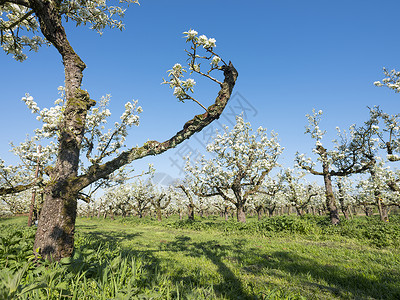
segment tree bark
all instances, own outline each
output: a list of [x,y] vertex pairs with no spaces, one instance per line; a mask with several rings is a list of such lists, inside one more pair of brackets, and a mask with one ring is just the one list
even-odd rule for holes
[[326,172],[323,177],[324,177],[325,188],[326,196],[326,205],[328,209],[330,217],[331,223],[333,225],[338,225],[340,221],[338,209],[335,202],[335,198],[333,192],[331,177],[329,173],[330,172]]
[[273,207],[269,207],[267,208],[268,212],[268,216],[271,217],[273,216],[276,206],[276,205],[271,206]]
[[262,218],[262,208],[264,207],[259,206],[257,208],[256,206],[256,210],[258,219],[259,222]]
[[236,205],[237,209],[237,221],[242,223],[246,223],[246,217],[244,209],[244,206],[242,202],[238,202]]
[[34,249],[39,248],[41,256],[55,260],[59,260],[63,257],[68,257],[72,255],[74,238],[78,190],[74,190],[70,183],[70,179],[77,176],[79,161],[80,146],[83,136],[87,110],[96,103],[89,98],[88,92],[80,90],[85,65],[69,44],[61,20],[57,3],[50,1],[32,0],[32,7],[38,17],[42,33],[56,48],[62,56],[64,66],[65,78],[66,102],[63,118],[59,125],[59,149],[55,167],[50,173],[50,180],[45,189],[45,197],[43,207],[40,215],[37,233],[35,238]]
[[230,220],[229,219],[229,208],[226,204],[224,207],[224,214],[223,212],[225,220],[226,221]]
[[387,206],[385,206],[382,202],[380,197],[378,196],[377,195],[376,200],[381,221],[385,222],[389,222],[388,214],[388,210]]
[[162,216],[161,209],[159,208],[156,209],[157,220],[160,222],[162,221]]
[[339,214],[335,201],[335,198],[333,192],[331,176],[329,166],[330,168],[328,161],[327,152],[325,148],[319,145],[318,144],[317,149],[321,157],[323,162],[322,165],[323,170],[322,172],[324,180],[326,197],[326,205],[329,212],[331,223],[333,225],[338,225],[340,221]]
[[188,206],[188,219],[190,220],[194,220],[194,205],[191,201]]

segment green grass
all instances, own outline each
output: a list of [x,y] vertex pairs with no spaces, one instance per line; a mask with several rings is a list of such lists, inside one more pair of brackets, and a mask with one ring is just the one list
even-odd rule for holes
[[[5,269],[9,274],[2,277],[2,291],[9,291],[10,282],[3,278],[18,278],[18,272],[24,273],[14,294],[14,298],[49,299],[141,299],[400,299],[400,251],[398,247],[398,236],[391,236],[399,227],[400,220],[396,219],[390,224],[382,224],[376,220],[363,218],[345,222],[334,228],[323,218],[310,217],[303,219],[289,217],[266,219],[261,222],[251,219],[245,225],[225,221],[215,217],[192,222],[182,221],[172,218],[159,222],[149,219],[140,220],[133,218],[110,220],[81,218],[77,220],[76,239],[76,252],[73,259],[64,261],[60,264],[42,265],[37,269],[29,259],[29,241],[33,242],[31,229],[23,228],[24,218],[15,218],[11,220],[0,220],[1,236],[14,236],[14,240],[6,251],[13,254],[12,247],[18,247],[19,258],[11,259]],[[17,236],[12,232],[21,232]],[[35,272],[41,276],[34,277]],[[33,289],[27,292],[22,289]]]

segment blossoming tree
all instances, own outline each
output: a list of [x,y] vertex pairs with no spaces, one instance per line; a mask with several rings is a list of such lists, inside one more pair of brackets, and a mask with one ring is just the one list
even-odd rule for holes
[[332,225],[336,225],[340,222],[339,213],[333,192],[332,181],[332,176],[346,176],[352,174],[365,172],[369,168],[373,161],[372,156],[366,157],[365,144],[370,142],[373,131],[370,126],[363,134],[355,136],[355,131],[353,125],[350,129],[349,137],[337,127],[340,140],[334,140],[335,145],[333,150],[329,150],[324,147],[321,141],[326,132],[321,130],[319,126],[321,120],[322,112],[320,109],[318,112],[313,109],[312,115],[306,115],[308,122],[305,133],[309,133],[315,141],[315,147],[313,151],[317,156],[317,160],[322,166],[322,172],[315,169],[316,163],[310,158],[305,158],[305,154],[296,154],[296,161],[299,167],[314,175],[322,176],[324,180],[326,196],[326,207],[328,209]]
[[370,178],[359,181],[360,195],[365,204],[377,206],[381,221],[385,222],[389,222],[389,211],[391,207],[396,205],[399,206],[400,202],[400,191],[397,191],[391,188],[390,182],[397,182],[399,179],[399,173],[392,170],[391,171],[390,166],[386,165],[382,159],[376,159],[377,162],[369,169]]
[[[192,165],[188,157],[186,167],[188,175],[193,178],[193,182],[199,183],[199,195],[207,197],[216,195],[220,195],[224,200],[230,202],[236,206],[237,214],[237,220],[240,222],[246,222],[245,210],[245,206],[250,196],[256,194],[267,175],[272,169],[278,165],[277,160],[283,149],[278,142],[277,136],[273,131],[269,139],[265,129],[260,126],[254,134],[249,123],[244,122],[242,117],[237,116],[234,128],[230,131],[225,126],[225,132],[214,137],[213,142],[207,145],[207,151],[214,153],[215,157],[208,160],[203,157],[198,164]],[[233,196],[228,193],[232,192]]]
[[[384,124],[378,134],[377,134],[380,141],[381,148],[385,149],[387,153],[387,159],[392,162],[400,161],[400,114],[391,115],[382,111],[379,107],[370,108],[370,118],[369,122],[377,124],[381,120]],[[385,86],[392,90],[396,93],[400,93],[400,73],[394,69],[390,71],[383,67],[383,71],[386,77],[379,81],[374,82],[375,85],[379,87]],[[397,181],[389,181],[388,184],[393,191],[400,192],[400,188]]]
[[338,200],[340,205],[341,210],[343,214],[346,219],[349,219],[349,215],[352,215],[352,211],[351,209],[356,203],[356,195],[354,185],[354,180],[351,180],[349,176],[346,176],[342,177],[337,177],[335,184],[337,188],[335,192],[335,196]]
[[[121,132],[114,135],[112,131],[106,140],[91,140],[88,130],[88,111],[94,108],[96,102],[90,98],[89,93],[81,88],[85,64],[70,44],[63,24],[66,19],[72,21],[79,25],[90,25],[92,29],[99,31],[106,27],[123,29],[123,25],[120,20],[125,10],[119,6],[108,6],[106,2],[98,0],[77,2],[72,0],[0,0],[0,27],[1,37],[0,42],[4,51],[18,60],[26,59],[23,49],[37,50],[40,45],[49,44],[55,47],[61,56],[64,67],[65,79],[65,101],[61,107],[60,117],[52,124],[57,140],[57,153],[54,164],[46,171],[49,177],[44,188],[44,202],[40,216],[34,245],[34,249],[39,249],[42,256],[56,260],[73,255],[74,235],[78,193],[98,180],[105,179],[117,169],[135,160],[150,155],[156,155],[174,147],[205,127],[221,115],[230,97],[238,75],[232,64],[227,63],[214,52],[215,40],[191,30],[185,33],[187,41],[192,45],[187,52],[190,57],[189,68],[195,74],[205,77],[220,85],[220,90],[214,104],[206,108],[202,103],[205,112],[188,121],[180,131],[164,142],[150,141],[141,146],[131,147],[117,154],[117,150],[122,146],[116,135],[123,136]],[[191,94],[195,80],[182,80],[184,68],[176,65],[171,71],[169,81],[164,81],[172,87],[177,98],[182,101],[189,99],[199,103]],[[128,112],[125,121],[127,127],[137,122],[138,107],[133,103],[126,105]],[[23,182],[22,185],[4,186],[0,193],[12,193],[31,187],[37,182]],[[79,171],[80,156],[84,148],[89,158],[89,164],[83,172]],[[210,75],[212,71],[224,71],[224,80],[220,81]],[[138,2],[135,0],[121,0],[119,5]],[[97,154],[93,155],[94,144],[101,145]],[[26,95],[26,101],[35,107],[32,97]],[[211,63],[200,65],[199,61],[211,61]],[[204,70],[206,64],[210,69]]]
[[311,184],[307,183],[304,179],[305,173],[293,169],[287,168],[284,173],[284,179],[287,185],[287,192],[288,200],[292,206],[294,206],[299,216],[303,216],[307,207],[309,206],[311,202],[313,197],[318,196],[318,191],[319,187],[315,184]]
[[282,182],[282,177],[280,173],[274,178],[267,176],[263,182],[257,193],[249,197],[251,198],[250,204],[257,214],[258,220],[262,220],[262,215],[264,211],[268,211],[268,216],[272,216],[275,210],[280,203],[279,202],[278,197],[276,197],[277,193],[283,189]]

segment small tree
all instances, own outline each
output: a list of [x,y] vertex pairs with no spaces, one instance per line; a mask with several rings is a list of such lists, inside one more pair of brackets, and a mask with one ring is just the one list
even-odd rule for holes
[[184,194],[187,200],[185,202],[187,206],[188,219],[190,220],[194,220],[196,204],[195,203],[195,199],[196,195],[192,194],[193,192],[196,193],[198,188],[197,186],[191,184],[186,180],[182,181],[184,182],[179,182],[176,184],[176,188],[180,189]]
[[[213,137],[213,142],[207,146],[207,151],[212,152],[216,157],[208,160],[203,157],[198,164],[191,166],[189,157],[187,159],[186,170],[190,178],[199,185],[199,195],[207,197],[216,195],[220,195],[225,201],[229,201],[236,206],[237,214],[237,220],[240,222],[245,222],[246,218],[244,209],[249,197],[257,193],[267,175],[277,165],[277,160],[283,149],[278,142],[276,133],[272,132],[269,139],[265,128],[259,127],[254,135],[249,123],[245,123],[242,117],[236,116],[236,124],[230,132],[226,126],[224,133]],[[230,190],[234,196],[229,195]]]
[[152,205],[155,210],[157,218],[158,221],[162,221],[162,211],[166,209],[170,203],[171,202],[171,198],[170,191],[160,190],[156,187],[153,187],[151,198],[150,200]]
[[313,197],[318,196],[318,186],[310,184],[304,181],[305,173],[301,172],[297,172],[294,170],[289,168],[285,170],[283,177],[287,185],[287,192],[288,200],[296,209],[298,215],[302,217],[305,213],[306,209],[310,204]]
[[346,219],[349,219],[349,214],[351,215],[352,213],[351,208],[356,202],[356,198],[354,189],[353,184],[349,177],[345,176],[343,177],[338,177],[335,182],[336,188],[337,186],[337,191],[335,194],[339,202],[341,211]]
[[275,197],[278,192],[282,189],[282,178],[281,174],[278,174],[277,179],[272,179],[271,177],[267,176],[257,193],[252,196],[250,203],[253,208],[257,214],[258,220],[261,220],[263,212],[267,210],[269,216],[273,216],[272,215],[279,203],[277,202]]
[[380,159],[376,159],[377,163],[374,164],[369,170],[370,175],[368,179],[360,181],[359,186],[361,188],[360,195],[363,200],[364,205],[372,205],[377,206],[381,221],[385,222],[389,222],[389,218],[388,216],[390,207],[396,205],[400,205],[400,192],[392,189],[388,184],[388,182],[395,182],[398,180],[399,176],[388,167],[390,166],[385,166],[384,162]]

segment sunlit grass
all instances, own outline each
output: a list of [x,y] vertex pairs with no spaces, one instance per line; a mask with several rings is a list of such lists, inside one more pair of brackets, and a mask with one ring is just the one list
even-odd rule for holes
[[[197,219],[195,223],[179,222],[175,217],[159,222],[149,219],[140,220],[133,218],[112,220],[78,218],[76,232],[76,252],[73,259],[64,261],[57,265],[48,265],[36,271],[31,261],[20,283],[16,299],[41,299],[45,296],[51,299],[168,299],[400,299],[400,250],[396,247],[397,239],[393,238],[388,243],[386,235],[370,238],[365,233],[364,220],[356,220],[339,228],[332,228],[328,225],[315,225],[312,220],[302,220],[300,225],[288,219],[274,220],[262,226],[274,226],[276,231],[260,232],[259,224],[252,224],[252,218],[244,227],[233,222],[226,222],[219,218]],[[0,222],[2,236],[24,226],[23,217]],[[22,269],[26,263],[27,254],[21,254],[10,273],[14,277],[18,268]],[[32,236],[32,229],[23,229],[23,236]],[[382,232],[390,233],[393,228],[383,225]],[[10,289],[2,278],[2,290]],[[12,247],[20,245],[18,240],[13,246],[9,246],[8,252],[12,254]],[[369,226],[380,229],[379,224],[372,222]],[[31,292],[21,293],[24,289],[33,288]],[[23,247],[29,253],[29,245],[25,243]],[[35,272],[41,275],[39,279],[34,276]]]

